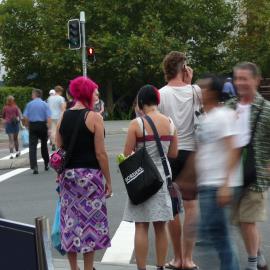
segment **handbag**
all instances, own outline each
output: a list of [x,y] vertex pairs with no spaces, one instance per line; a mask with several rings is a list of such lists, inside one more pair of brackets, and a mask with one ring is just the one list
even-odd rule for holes
[[151,118],[147,115],[146,114],[145,118],[150,126],[153,132],[157,147],[159,152],[163,167],[167,183],[167,187],[170,194],[171,198],[179,198],[177,189],[173,183],[172,181],[172,177],[171,173],[169,169],[167,158],[164,152],[161,142],[160,137],[157,130],[155,125]]
[[242,148],[243,164],[243,171],[244,187],[247,187],[256,182],[257,177],[256,166],[255,154],[254,147],[254,139],[257,126],[261,113],[262,112],[265,100],[263,99],[260,110],[258,111],[254,125],[251,132],[251,136],[250,141],[247,145]]
[[61,219],[60,210],[61,212],[61,207],[60,198],[57,202],[56,208],[55,211],[54,222],[52,228],[51,239],[53,247],[62,255],[64,255],[67,253],[62,249],[61,244],[61,222],[60,217]]
[[164,182],[157,168],[152,159],[148,153],[146,149],[145,142],[145,128],[143,119],[141,118],[143,125],[143,131],[144,143],[143,147],[138,150],[132,155],[123,161],[119,166],[120,171],[122,175],[124,182],[130,201],[135,205],[141,204],[146,201],[160,190]]
[[[204,114],[202,102],[193,84],[192,86],[193,102],[193,119],[194,131],[196,130],[198,126],[200,121],[199,120],[200,115]],[[199,102],[199,104],[197,104],[196,100],[198,100]],[[195,93],[197,98],[198,99],[195,99]]]
[[[79,128],[81,122],[80,120],[82,115],[85,114],[85,113],[87,109],[80,112],[79,116],[79,120],[76,123],[75,128],[73,132],[69,146],[67,151],[66,151],[62,148],[60,148],[53,153],[50,157],[49,163],[50,167],[54,169],[58,174],[62,174],[65,169],[65,168],[68,163],[76,141]],[[85,115],[85,119],[86,117],[88,115]]]

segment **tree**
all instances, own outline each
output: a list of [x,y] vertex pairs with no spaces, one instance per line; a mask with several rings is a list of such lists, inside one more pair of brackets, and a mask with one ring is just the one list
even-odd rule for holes
[[[108,108],[111,113],[118,107],[124,106],[124,101],[130,101],[135,95],[139,87],[146,83],[152,83],[159,87],[164,84],[161,64],[165,55],[172,50],[186,51],[190,63],[194,68],[197,74],[207,71],[223,71],[229,68],[225,65],[227,54],[225,48],[226,40],[230,38],[230,33],[234,29],[235,19],[235,3],[222,0],[196,0],[174,0],[170,1],[154,0],[145,1],[141,0],[116,0],[112,1],[102,0],[85,1],[71,0],[24,0],[20,1],[12,0],[6,0],[0,6],[0,28],[5,27],[0,31],[1,39],[0,47],[5,57],[5,64],[8,69],[8,83],[20,85],[37,84],[47,88],[59,83],[67,85],[69,80],[81,73],[80,53],[68,50],[66,39],[66,24],[69,18],[78,18],[80,10],[86,11],[86,22],[87,44],[95,48],[97,62],[89,64],[89,75],[100,84]],[[20,30],[21,21],[27,26],[25,35],[13,35]],[[18,58],[23,59],[27,58],[21,70],[17,65]],[[17,55],[13,54],[16,43],[20,43],[21,49]],[[34,74],[39,74],[30,82],[25,74]],[[18,71],[22,71],[22,76],[15,78]]]
[[270,49],[269,51],[270,43],[270,2],[267,0],[262,0],[258,2],[250,0],[240,0],[239,10],[240,16],[238,24],[236,29],[237,33],[232,40],[230,47],[233,57],[237,61],[251,61],[257,63],[262,69],[263,75],[269,77],[270,71]]

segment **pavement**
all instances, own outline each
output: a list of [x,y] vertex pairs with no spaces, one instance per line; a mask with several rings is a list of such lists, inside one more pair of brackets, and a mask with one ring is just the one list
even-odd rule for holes
[[[127,121],[117,121],[115,122],[106,122],[106,146],[109,156],[110,166],[114,196],[107,201],[108,214],[110,225],[110,233],[112,240],[112,247],[106,250],[98,251],[95,256],[95,267],[99,270],[120,270],[124,269],[131,270],[136,269],[133,243],[134,235],[134,225],[123,223],[122,218],[125,206],[125,202],[127,197],[122,179],[115,161],[115,156],[123,151],[128,123]],[[34,224],[34,218],[38,216],[44,216],[48,217],[52,226],[57,196],[55,190],[56,186],[55,181],[56,175],[52,170],[45,172],[40,164],[40,175],[33,175],[30,169],[24,166],[23,171],[8,168],[4,170],[0,170],[0,209],[5,218],[12,220],[30,224]],[[199,265],[201,270],[218,270],[219,266],[218,262],[217,255],[214,251],[204,246],[196,246],[194,254],[194,261]],[[267,260],[269,260],[270,250],[270,229],[269,222],[264,222],[261,226],[263,245]],[[241,269],[244,269],[247,258],[238,230],[233,228],[233,237],[238,249]],[[66,259],[53,250],[52,253],[54,260],[55,270],[69,270],[68,263]],[[149,246],[148,265],[155,265],[155,261],[154,234],[152,226],[150,226],[149,237]],[[0,147],[0,165],[4,162],[1,160],[9,150]],[[172,250],[170,246],[168,259],[172,258]],[[79,255],[79,263],[82,270],[82,259]],[[27,159],[27,153],[25,153],[20,159]],[[148,269],[155,269],[152,266]],[[270,205],[270,199],[268,204]]]
[[[137,266],[133,264],[116,264],[98,263],[97,262],[93,265],[96,269],[97,270],[137,270]],[[69,265],[67,261],[65,260],[55,259],[54,262],[55,270],[65,270],[69,269]],[[80,260],[78,263],[78,267],[79,266],[81,270],[83,270],[83,261]],[[148,266],[147,269],[156,269],[156,268],[152,266]]]

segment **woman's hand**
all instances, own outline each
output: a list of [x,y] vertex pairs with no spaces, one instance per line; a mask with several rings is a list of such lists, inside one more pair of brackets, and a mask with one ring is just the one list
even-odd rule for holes
[[108,198],[112,197],[112,188],[111,183],[106,182],[105,185],[105,194],[106,198]]

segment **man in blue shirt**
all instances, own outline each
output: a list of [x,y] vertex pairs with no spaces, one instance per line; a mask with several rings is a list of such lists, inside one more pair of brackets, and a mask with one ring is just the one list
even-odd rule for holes
[[30,166],[34,174],[38,174],[37,157],[37,148],[38,140],[41,139],[41,151],[42,157],[44,161],[46,171],[50,168],[48,167],[49,159],[49,155],[47,143],[48,137],[48,129],[51,125],[51,112],[49,108],[48,104],[41,99],[42,95],[42,90],[34,89],[32,92],[32,101],[27,104],[23,114],[24,116],[26,125],[29,127],[29,150]]
[[227,78],[225,83],[224,84],[223,89],[223,93],[225,93],[229,95],[229,97],[235,97],[237,94],[234,86],[232,82],[233,82],[232,79],[233,78]]

